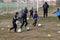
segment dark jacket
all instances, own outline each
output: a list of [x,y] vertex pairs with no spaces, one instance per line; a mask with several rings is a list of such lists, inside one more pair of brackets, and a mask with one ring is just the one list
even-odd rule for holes
[[16,17],[15,15],[13,18],[13,21],[11,22],[15,23],[16,23],[16,22],[18,19],[17,15]]
[[43,7],[43,9],[48,9],[49,7],[49,5],[48,4],[44,4]]
[[22,17],[23,21],[27,21],[27,14],[25,12]]
[[31,8],[30,13],[33,13],[33,10]]
[[24,13],[28,13],[28,9],[24,9]]

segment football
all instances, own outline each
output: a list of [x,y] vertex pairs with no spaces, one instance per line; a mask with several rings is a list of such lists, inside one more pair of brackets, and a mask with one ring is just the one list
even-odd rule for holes
[[22,30],[20,29],[18,29],[17,32],[22,32]]
[[38,24],[38,27],[42,27],[42,24]]
[[29,18],[26,19],[29,20]]
[[27,30],[29,30],[29,27],[26,27]]

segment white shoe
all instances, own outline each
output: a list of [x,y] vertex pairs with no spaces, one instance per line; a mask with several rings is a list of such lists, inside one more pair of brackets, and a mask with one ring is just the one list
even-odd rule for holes
[[30,28],[28,27],[26,27],[26,28],[28,32]]
[[20,29],[17,30],[17,32],[21,33],[22,31],[21,27]]

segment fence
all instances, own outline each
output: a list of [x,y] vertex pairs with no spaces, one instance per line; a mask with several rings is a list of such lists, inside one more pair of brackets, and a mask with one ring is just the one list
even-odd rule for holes
[[[12,2],[8,3],[0,2],[0,14],[11,13],[13,13],[20,10],[22,8],[27,7],[29,9],[32,7],[36,8],[37,6],[37,3],[24,2]],[[38,7],[42,6],[42,4],[38,4],[40,6]]]
[[[0,2],[0,14],[13,13],[20,10],[22,8],[27,7],[29,9],[32,7],[37,8],[37,2],[33,2],[27,1],[29,2],[10,2],[8,3]],[[44,2],[45,1],[40,1],[38,5],[40,6],[38,7],[42,7],[42,6]]]

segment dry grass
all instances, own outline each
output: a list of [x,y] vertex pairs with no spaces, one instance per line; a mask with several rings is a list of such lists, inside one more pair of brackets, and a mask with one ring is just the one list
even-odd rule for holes
[[[60,30],[60,27],[57,27],[57,24],[60,24],[60,23],[57,18],[58,17],[49,17],[46,19],[41,18],[43,17],[39,17],[38,23],[40,23],[44,25],[41,27],[37,27],[39,26],[34,27],[31,25],[33,20],[31,18],[29,21],[29,25],[27,26],[29,26],[31,30],[30,31],[26,31],[24,28],[22,33],[17,33],[13,32],[13,30],[10,32],[8,32],[8,29],[12,26],[11,22],[11,18],[10,20],[8,19],[2,20],[2,22],[0,24],[0,40],[60,40],[60,34],[59,34],[56,32]],[[53,35],[50,37],[46,36],[49,34]],[[10,27],[7,27],[7,25],[10,25]],[[4,28],[4,30],[1,30],[1,28]],[[2,25],[4,26],[1,26]],[[19,26],[18,25],[18,27],[19,27]]]
[[[16,34],[13,30],[10,32],[8,32],[8,29],[13,26],[12,25],[11,23],[13,15],[9,14],[1,16],[0,17],[0,40],[60,40],[60,34],[56,32],[59,31],[60,31],[60,25],[58,28],[57,24],[60,24],[60,22],[57,17],[54,16],[56,15],[49,14],[49,17],[45,19],[44,18],[40,16],[38,19],[38,23],[40,23],[44,26],[40,27],[37,27],[39,26],[33,27],[32,24],[33,20],[31,19],[27,22],[29,22],[28,26],[29,26],[31,30],[29,31],[25,31],[27,30],[23,28],[23,32],[21,33],[17,33],[16,31]],[[53,35],[50,37],[48,37],[48,34]],[[42,12],[38,12],[41,13],[38,15],[42,15]],[[4,28],[4,30],[1,30],[1,28]],[[10,25],[10,27],[6,27],[9,25]],[[19,29],[19,26],[18,27]]]

